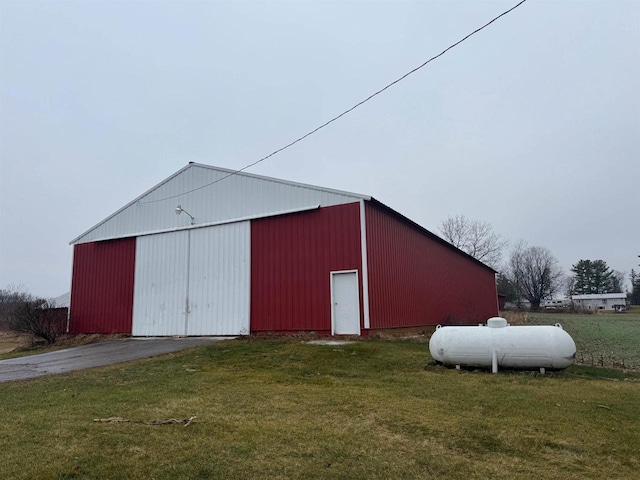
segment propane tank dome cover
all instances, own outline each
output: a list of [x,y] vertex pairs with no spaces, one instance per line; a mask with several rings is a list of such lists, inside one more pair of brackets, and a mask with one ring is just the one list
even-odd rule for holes
[[491,328],[500,328],[507,327],[507,320],[501,317],[493,317],[487,320],[487,326]]

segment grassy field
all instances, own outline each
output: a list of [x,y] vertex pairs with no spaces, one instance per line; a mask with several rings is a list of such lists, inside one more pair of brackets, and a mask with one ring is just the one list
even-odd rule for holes
[[[606,376],[608,371],[583,367],[543,376],[533,373],[504,373],[493,375],[483,372],[448,369],[431,364],[426,343],[415,341],[362,341],[342,346],[311,345],[295,339],[241,339],[143,361],[23,382],[0,384],[0,478],[15,479],[291,479],[405,479],[428,478],[465,479],[614,479],[637,478],[640,460],[637,446],[640,440],[640,380],[617,370],[618,380],[588,377],[586,373]],[[152,425],[137,422],[198,416],[187,428],[180,424]],[[115,416],[130,419],[132,423],[100,423],[93,420]]]
[[640,308],[635,307],[626,313],[571,314],[551,313],[540,312],[536,313],[506,313],[512,324],[542,324],[551,325],[559,322],[563,327],[573,338],[576,343],[577,351],[576,362],[585,365],[591,365],[640,370]]

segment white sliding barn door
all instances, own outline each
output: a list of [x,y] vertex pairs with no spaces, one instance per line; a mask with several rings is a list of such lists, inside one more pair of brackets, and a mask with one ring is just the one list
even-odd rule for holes
[[188,231],[182,231],[137,237],[136,248],[132,336],[161,336],[184,335],[185,331],[188,272],[189,235]]
[[201,228],[137,237],[132,332],[133,336],[214,335],[240,335],[249,333],[250,279],[250,224],[248,221]]
[[191,230],[191,257],[189,279],[189,295],[190,311],[187,324],[187,335],[240,335],[249,333],[250,277],[250,222],[240,222],[213,227]]

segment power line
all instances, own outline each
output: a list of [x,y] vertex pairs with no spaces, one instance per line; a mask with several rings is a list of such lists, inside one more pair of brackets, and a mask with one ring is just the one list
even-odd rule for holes
[[244,171],[264,161],[301,141],[310,136],[349,113],[388,89],[424,67],[431,62],[442,56],[447,52],[465,41],[472,36],[481,31],[502,17],[508,14],[526,2],[528,0],[521,0],[519,3],[498,15],[491,20],[448,47],[438,54],[432,57],[420,65],[411,70],[400,77],[338,115],[293,141],[254,162],[249,164],[238,170],[232,172],[216,180],[196,188],[174,195],[159,199],[140,202],[138,203],[154,203],[171,199],[197,191],[215,184],[228,178]]

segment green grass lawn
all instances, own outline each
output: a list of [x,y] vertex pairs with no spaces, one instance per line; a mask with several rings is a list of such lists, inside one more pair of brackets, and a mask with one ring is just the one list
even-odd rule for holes
[[522,314],[519,319],[516,313],[515,323],[538,324],[546,324],[551,325],[559,322],[563,327],[574,339],[577,349],[577,362],[583,364],[640,370],[640,309],[636,308],[626,313],[572,314],[547,313],[543,312]]
[[[478,371],[459,371],[432,365],[426,343],[406,341],[362,341],[342,346],[310,345],[294,339],[248,339],[231,341],[131,363],[20,382],[0,384],[0,478],[14,479],[212,479],[413,479],[417,478],[476,479],[610,479],[637,478],[640,462],[638,447],[640,439],[640,380],[619,373],[617,380],[590,377],[580,368],[543,376],[533,373],[502,373],[495,375]],[[97,423],[92,419],[116,416],[142,422],[170,418],[195,417],[197,421],[187,427],[178,424],[155,426],[138,423]]]

